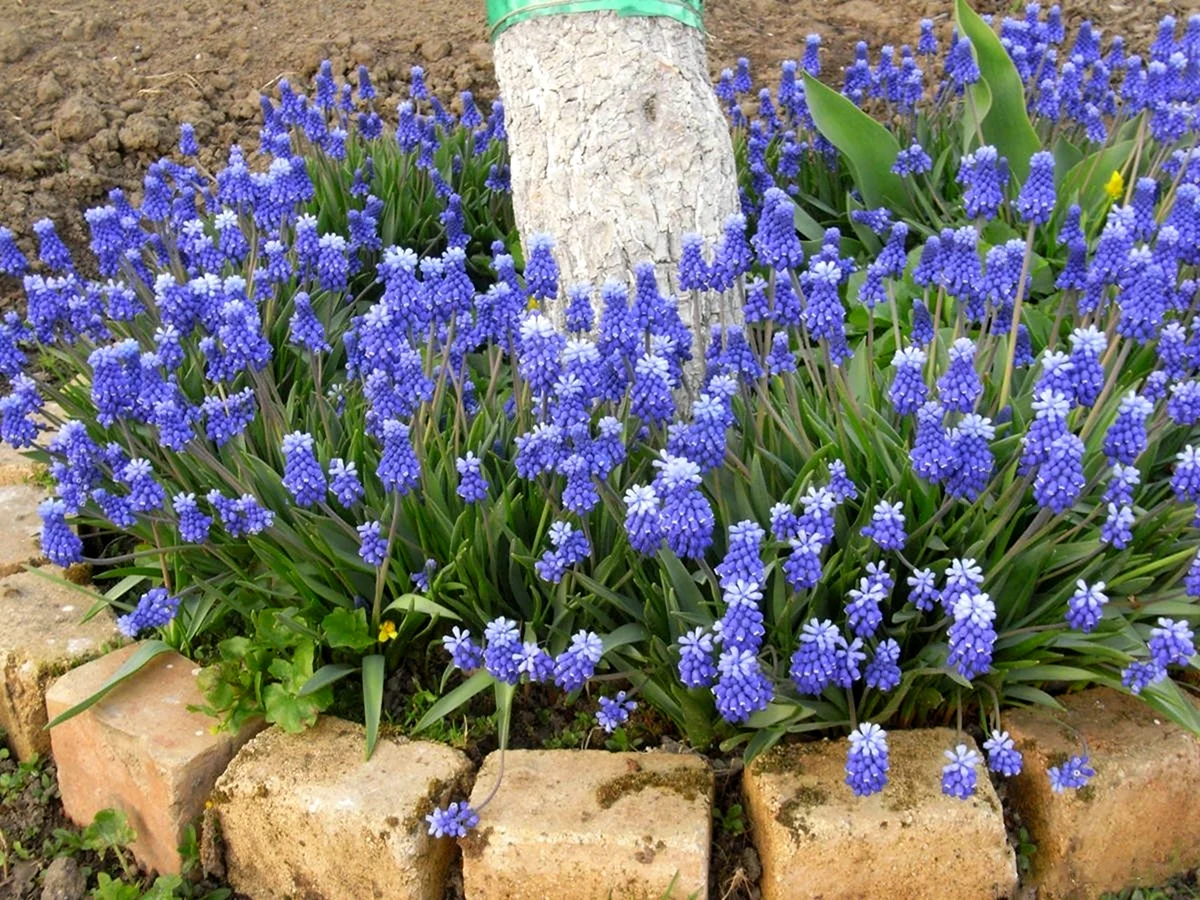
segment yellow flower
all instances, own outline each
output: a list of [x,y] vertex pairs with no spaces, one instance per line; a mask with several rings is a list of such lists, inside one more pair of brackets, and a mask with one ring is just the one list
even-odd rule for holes
[[384,621],[381,625],[379,630],[378,641],[384,643],[397,637],[397,632],[395,624],[391,621]]
[[1114,201],[1120,198],[1125,189],[1125,181],[1119,170],[1114,170],[1104,187],[1106,194]]
[[538,302],[536,297],[531,296],[528,301],[527,306],[527,310],[533,311],[538,309]]

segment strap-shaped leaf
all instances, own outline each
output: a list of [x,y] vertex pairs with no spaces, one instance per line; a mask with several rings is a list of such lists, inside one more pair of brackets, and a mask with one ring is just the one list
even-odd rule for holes
[[50,729],[76,716],[90,708],[117,686],[138,672],[148,663],[159,655],[172,651],[171,647],[161,640],[151,640],[143,643],[101,686],[94,694],[57,716],[47,724],[46,729]]
[[316,671],[305,683],[301,688],[297,696],[303,697],[314,693],[326,687],[359,670],[359,667],[347,664],[327,664]]
[[1028,117],[1025,105],[1024,86],[1016,69],[995,32],[964,0],[956,0],[956,16],[960,32],[970,39],[981,74],[990,94],[990,105],[981,125],[984,139],[1007,158],[1011,170],[1018,181],[1022,183],[1028,174],[1030,157],[1041,149],[1041,143]]
[[378,738],[382,710],[385,673],[385,657],[379,653],[362,658],[362,676],[366,738],[365,756],[368,761],[373,754]]
[[396,598],[385,608],[384,612],[394,611],[415,612],[436,618],[440,617],[454,621],[460,621],[461,617],[453,611],[421,594],[409,593]]
[[456,710],[490,685],[496,681],[487,671],[479,671],[437,701],[422,717],[413,731],[419,732],[424,730]]
[[854,178],[854,182],[869,209],[885,206],[895,212],[911,213],[910,203],[902,182],[891,170],[900,149],[895,137],[882,125],[853,104],[849,99],[806,74],[804,78],[805,96],[811,113],[819,131],[845,156]]

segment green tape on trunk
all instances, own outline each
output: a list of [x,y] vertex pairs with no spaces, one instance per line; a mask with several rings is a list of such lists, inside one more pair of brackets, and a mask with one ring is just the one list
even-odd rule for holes
[[488,22],[493,40],[506,29],[516,23],[533,17],[599,11],[610,11],[622,16],[661,16],[671,18],[695,28],[702,28],[702,0],[487,0]]

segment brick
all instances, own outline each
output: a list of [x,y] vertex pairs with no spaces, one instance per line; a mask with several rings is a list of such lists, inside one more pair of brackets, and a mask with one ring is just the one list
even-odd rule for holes
[[424,816],[453,796],[464,797],[472,767],[465,754],[444,745],[382,736],[370,760],[364,761],[365,740],[363,727],[324,715],[312,729],[293,735],[274,727],[262,732],[240,751],[213,791],[214,811],[224,845],[224,862],[229,883],[239,892],[260,900],[297,897],[350,898],[388,897],[441,900],[455,849],[453,840],[429,838]]
[[[162,654],[83,713],[51,729],[51,740],[65,813],[78,824],[88,824],[99,810],[116,807],[125,813],[138,838],[130,849],[145,868],[161,873],[177,873],[182,863],[177,849],[187,826],[202,812],[216,779],[255,728],[248,728],[240,734],[214,733],[214,720],[187,707],[205,702],[195,679],[200,670],[180,654]],[[134,644],[66,673],[46,693],[47,713],[51,719],[93,694],[140,645]]]
[[742,776],[748,816],[763,869],[761,884],[763,900],[785,900],[879,897],[951,900],[1009,896],[1016,887],[1015,857],[1007,843],[1000,802],[981,765],[976,795],[964,801],[943,795],[939,786],[945,751],[960,742],[975,747],[971,739],[946,728],[890,732],[890,780],[881,793],[857,798],[845,783],[846,740],[780,745],[754,761]]
[[[0,724],[14,753],[22,760],[50,752],[50,734],[44,729],[47,722],[45,692],[51,680],[79,663],[101,654],[107,646],[119,640],[113,616],[105,609],[85,624],[80,621],[97,597],[56,584],[32,572],[23,572],[0,579],[0,620],[6,624],[0,635]],[[62,576],[63,570],[47,566],[47,571]]]
[[[1106,688],[1096,688],[1059,698],[1067,711],[1023,710],[1009,714],[1004,723],[1024,757],[1023,773],[1011,782],[1009,796],[1037,849],[1031,860],[1030,879],[1039,886],[1039,897],[1088,898],[1135,885],[1155,885],[1179,872],[1200,865],[1200,740],[1163,717],[1137,698]],[[1047,769],[1080,752],[1085,739],[1096,775],[1085,788],[1058,794],[1051,792]]]
[[38,564],[44,560],[40,545],[41,522],[36,508],[47,496],[46,489],[30,484],[12,484],[0,486],[0,576],[6,576],[20,571],[29,564]]
[[[464,848],[463,877],[466,896],[483,900],[538,900],[561,897],[620,899],[707,897],[714,779],[706,762],[699,757],[680,754],[565,751],[508,751],[504,758],[503,778],[494,797],[482,812],[479,831],[461,842]],[[488,756],[477,778],[471,801],[478,806],[493,789],[501,766],[499,753]]]

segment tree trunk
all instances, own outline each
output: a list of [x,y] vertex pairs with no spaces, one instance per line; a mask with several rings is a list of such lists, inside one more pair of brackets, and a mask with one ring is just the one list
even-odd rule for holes
[[[729,129],[711,87],[702,31],[666,17],[623,17],[609,11],[535,17],[515,24],[497,38],[494,49],[496,75],[504,102],[516,223],[525,241],[536,232],[553,236],[564,287],[584,280],[598,286],[609,278],[627,281],[635,264],[648,259],[657,265],[661,290],[675,290],[682,235],[696,231],[711,245],[720,237],[725,219],[739,210],[735,165]],[[693,303],[681,299],[680,312],[685,322],[705,335],[725,302],[727,316],[735,316],[731,297],[709,297],[700,312],[703,322],[693,322]],[[549,311],[557,325],[563,324],[563,297]]]

